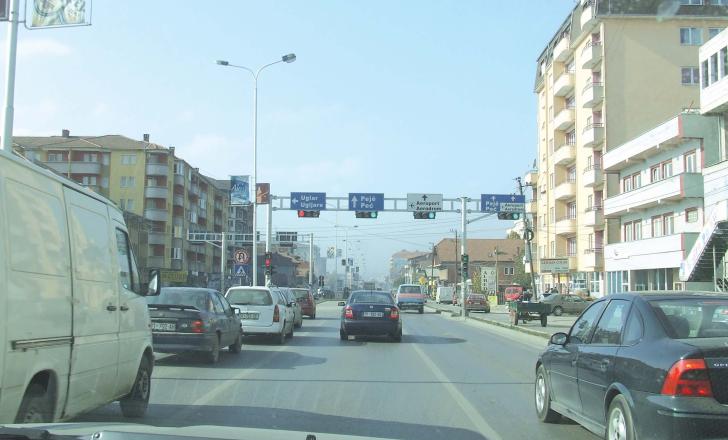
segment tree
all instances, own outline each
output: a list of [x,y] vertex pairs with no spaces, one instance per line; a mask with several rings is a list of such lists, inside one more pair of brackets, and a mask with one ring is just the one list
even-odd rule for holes
[[475,268],[472,273],[471,279],[472,283],[472,287],[473,293],[479,294],[482,293],[481,275],[481,271],[480,268]]
[[509,239],[522,239],[517,232],[513,231],[511,231],[507,236],[506,238]]

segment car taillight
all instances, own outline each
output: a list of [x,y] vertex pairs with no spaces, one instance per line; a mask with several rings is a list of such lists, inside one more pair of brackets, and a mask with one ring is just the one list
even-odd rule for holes
[[354,319],[354,317],[353,310],[351,306],[346,306],[345,311],[345,319]]
[[675,363],[668,372],[662,387],[661,394],[673,396],[705,397],[712,397],[713,395],[707,368],[704,359],[683,359]]
[[274,309],[273,318],[273,322],[280,322],[280,314],[278,305],[276,305]]
[[399,310],[395,308],[392,308],[390,312],[390,319],[394,320],[399,319]]
[[199,320],[192,321],[190,330],[194,333],[203,333],[204,331],[204,325],[203,321]]

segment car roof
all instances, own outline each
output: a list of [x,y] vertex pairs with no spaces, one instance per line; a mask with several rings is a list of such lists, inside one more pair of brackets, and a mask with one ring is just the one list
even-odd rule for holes
[[354,290],[356,291],[352,291],[351,294],[371,293],[378,293],[387,294],[387,293],[383,291],[373,290]]
[[647,301],[658,300],[669,300],[680,299],[699,298],[728,299],[728,293],[705,291],[640,291],[636,292],[627,292],[610,294],[597,300],[607,299],[611,298],[616,299],[628,299],[641,298]]
[[266,286],[233,286],[228,289],[228,292],[234,290],[261,290],[270,291],[270,288]]

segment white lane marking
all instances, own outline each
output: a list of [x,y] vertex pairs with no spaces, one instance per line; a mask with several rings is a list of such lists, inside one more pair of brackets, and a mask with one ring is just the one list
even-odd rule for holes
[[412,347],[435,376],[444,387],[459,406],[463,412],[470,420],[478,431],[481,434],[490,440],[502,440],[501,436],[497,433],[479,413],[477,410],[457,388],[451,383],[449,379],[425,353],[419,348],[417,344],[413,344]]

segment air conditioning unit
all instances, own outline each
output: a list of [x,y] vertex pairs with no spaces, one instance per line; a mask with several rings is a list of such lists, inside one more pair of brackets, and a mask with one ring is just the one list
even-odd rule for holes
[[683,291],[684,289],[684,283],[682,282],[674,282],[673,285],[673,290],[678,291]]
[[635,286],[635,290],[638,291],[644,291],[646,290],[646,286],[643,284],[636,284]]

